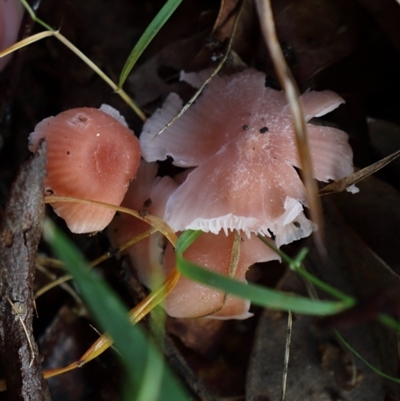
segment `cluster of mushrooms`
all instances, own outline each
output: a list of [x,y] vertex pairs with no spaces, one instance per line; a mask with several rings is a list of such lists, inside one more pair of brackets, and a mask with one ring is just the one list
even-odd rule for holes
[[[47,176],[44,193],[98,201],[144,211],[161,218],[177,233],[191,228],[205,232],[183,254],[189,261],[245,282],[246,271],[254,263],[280,259],[278,255],[260,241],[257,235],[271,237],[277,247],[310,235],[314,227],[304,214],[303,207],[307,206],[305,189],[295,168],[300,168],[291,115],[284,93],[265,86],[265,74],[252,69],[248,69],[240,73],[215,77],[194,104],[172,125],[161,134],[156,135],[181,109],[182,101],[177,94],[170,94],[162,106],[145,122],[139,142],[120,114],[109,106],[103,106],[99,109],[83,108],[70,110],[40,122],[29,138],[29,148],[34,153],[41,139],[45,139],[48,146]],[[172,317],[208,317],[220,319],[243,319],[249,317],[249,302],[182,277],[164,302],[165,311]],[[108,235],[113,246],[117,247],[148,230],[147,223],[126,215],[118,214],[99,205],[57,202],[52,205],[56,213],[64,219],[72,232],[85,233],[101,231],[108,225]],[[335,128],[307,123],[307,127],[314,177],[320,181],[337,180],[353,172],[352,153],[346,133]],[[154,285],[154,277],[165,277],[175,266],[174,250],[157,233],[125,250],[143,283],[150,288]],[[342,98],[330,91],[315,92],[309,91],[300,96],[306,121],[326,114],[344,102]],[[174,165],[185,168],[184,172],[172,177],[157,177],[158,161],[171,157]],[[201,86],[207,72],[182,74],[182,79],[194,87]],[[232,263],[232,248],[239,242],[238,260]],[[347,190],[357,192],[353,186]]]

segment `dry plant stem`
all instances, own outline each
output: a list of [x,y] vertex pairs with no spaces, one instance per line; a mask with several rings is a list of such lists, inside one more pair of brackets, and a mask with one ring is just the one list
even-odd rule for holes
[[[83,307],[83,302],[81,299],[69,284],[68,284],[64,282],[60,284],[60,287],[69,294],[71,295],[77,305]],[[57,276],[52,273],[45,267],[37,263],[36,264],[36,269],[43,273],[46,276],[53,282],[57,279]],[[40,289],[39,291],[35,293],[35,301],[38,297],[38,292],[40,297],[43,293],[40,293]]]
[[326,186],[319,191],[319,196],[328,195],[341,192],[346,190],[346,188],[359,182],[376,172],[400,156],[400,149],[390,155],[360,170]]
[[[89,263],[89,267],[94,267],[98,265],[104,261],[112,257],[149,236],[157,231],[157,230],[153,228],[146,231],[145,232],[122,245],[118,248],[104,254],[98,258],[93,261]],[[36,299],[48,291],[60,285],[62,285],[73,278],[71,275],[66,275],[56,279],[54,278],[52,282],[44,286],[35,293],[35,299]],[[63,267],[62,263],[60,262],[60,267]]]
[[321,204],[317,195],[317,186],[313,176],[312,163],[308,145],[306,126],[301,104],[299,100],[300,94],[292,74],[286,62],[276,34],[275,25],[270,0],[256,0],[256,5],[261,25],[263,35],[268,48],[280,83],[285,93],[293,119],[296,136],[296,143],[300,158],[302,171],[301,175],[306,189],[306,193],[311,215],[311,219],[319,226],[315,236],[316,245],[318,250],[321,255],[326,256],[326,251],[323,239],[323,221]]
[[47,268],[61,269],[64,270],[64,266],[62,262],[57,259],[41,255],[38,255],[36,259],[36,264],[38,264],[46,267]]
[[161,219],[155,216],[148,214],[144,216],[139,212],[131,209],[102,202],[91,200],[70,197],[56,196],[53,195],[44,197],[45,203],[49,204],[59,202],[76,203],[97,205],[135,217],[145,222],[150,225],[165,236],[171,244],[175,247],[177,237],[174,231]]
[[46,149],[43,144],[38,152],[28,163],[23,166],[14,183],[10,192],[10,196],[0,228],[0,275],[1,279],[0,292],[0,346],[2,362],[5,369],[5,381],[0,381],[0,389],[5,390],[6,382],[8,389],[8,399],[12,401],[34,401],[51,400],[47,386],[43,379],[37,346],[33,338],[32,323],[34,308],[33,291],[36,254],[41,235],[41,225],[44,214],[43,192],[46,158]]
[[292,322],[293,324],[292,314],[290,310],[288,313],[288,317],[287,332],[285,348],[284,365],[282,380],[282,388],[281,401],[285,401],[286,396],[287,380],[288,371],[288,367],[290,352],[290,346],[292,334]]
[[235,231],[233,244],[231,254],[229,269],[229,277],[234,277],[235,274],[239,263],[241,246],[242,241],[241,237],[237,231]]
[[186,104],[175,117],[174,117],[156,134],[152,140],[153,140],[163,133],[164,131],[174,123],[185,113],[201,94],[205,88],[211,81],[219,72],[225,63],[230,53],[238,23],[245,1],[242,0],[237,14],[233,26],[231,35],[229,39],[228,45],[223,57],[220,62],[215,69],[208,78],[201,86],[196,92],[193,96]]
[[[241,245],[242,242],[241,237],[237,231],[235,231],[234,241],[232,247],[229,268],[229,277],[234,278],[239,262],[240,257]],[[225,293],[222,305],[218,310],[213,311],[210,315],[214,314],[223,309],[226,303],[228,295],[229,294]]]
[[[161,288],[153,292],[130,311],[128,316],[131,323],[135,324],[141,320],[145,316],[159,303],[164,299],[175,286],[180,276],[178,272],[174,270]],[[80,359],[63,368],[44,371],[43,375],[45,379],[62,374],[81,367],[88,362],[94,359],[110,347],[112,346],[113,341],[107,334],[103,334],[99,338]]]
[[0,58],[35,42],[47,37],[54,36],[74,53],[109,85],[134,111],[142,121],[146,121],[146,116],[134,102],[127,93],[116,84],[94,63],[82,52],[77,48],[65,37],[58,31],[52,30],[41,32],[25,39],[0,52]]
[[[177,239],[176,235],[166,223],[157,217],[150,215],[142,216],[139,212],[122,207],[95,201],[74,198],[53,196],[49,196],[45,198],[45,203],[64,202],[68,202],[88,204],[95,204],[130,215],[148,223],[155,229],[163,234],[171,243],[175,247]],[[129,319],[132,324],[135,324],[145,316],[171,292],[180,278],[180,274],[175,268],[167,279],[162,287],[148,295],[145,299],[129,312]],[[107,334],[103,334],[88,350],[79,360],[63,368],[44,371],[42,376],[49,378],[75,369],[81,367],[86,363],[92,360],[109,348],[113,343],[112,339]]]
[[40,40],[44,38],[49,37],[54,35],[53,31],[43,31],[31,36],[24,39],[1,51],[0,52],[0,58],[12,53],[15,51],[27,46]]
[[[234,278],[239,263],[241,246],[242,242],[240,234],[236,230],[235,234],[230,257],[229,268],[229,277]],[[207,314],[199,316],[196,316],[196,318],[204,318],[215,314],[223,309],[225,305],[229,294],[225,292],[224,295],[221,306]]]

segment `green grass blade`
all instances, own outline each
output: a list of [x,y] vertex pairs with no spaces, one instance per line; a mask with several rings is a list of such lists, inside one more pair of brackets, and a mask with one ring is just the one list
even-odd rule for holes
[[118,85],[121,89],[133,67],[143,52],[147,47],[152,40],[183,0],[168,0],[153,20],[148,26],[138,41],[129,55],[125,64],[121,72]]
[[[355,304],[355,299],[344,295],[339,298],[342,302],[319,301],[294,295],[252,284],[247,284],[212,272],[194,264],[184,259],[182,254],[194,241],[201,233],[201,231],[186,230],[179,238],[176,245],[177,261],[178,270],[188,278],[250,300],[254,303],[261,306],[277,309],[313,315],[327,315],[334,314]],[[298,270],[308,251],[304,248],[294,260],[290,258],[280,250],[273,247],[292,268]],[[323,289],[327,287],[329,293],[332,288],[306,272],[307,274],[307,280],[311,278],[319,284]],[[334,289],[331,291],[336,295],[343,295]],[[269,242],[265,244],[271,246]]]
[[400,322],[390,316],[384,314],[380,314],[379,316],[378,314],[378,321],[390,328],[398,332],[400,332]]
[[400,379],[386,374],[371,364],[367,361],[353,348],[347,343],[341,335],[340,333],[335,330],[335,333],[338,338],[346,348],[356,356],[373,371],[380,376],[387,379],[397,383],[400,384]]
[[148,356],[142,381],[138,395],[135,397],[135,401],[155,401],[159,399],[161,383],[164,371],[164,365],[159,363],[159,356],[155,348],[151,347],[148,351]]
[[54,29],[47,24],[36,16],[35,12],[33,10],[26,0],[20,0],[24,7],[27,11],[32,19],[34,21],[40,25],[47,30],[54,32]]
[[179,254],[177,254],[177,268],[182,274],[190,279],[250,300],[257,305],[285,311],[291,310],[293,312],[312,315],[329,315],[337,313],[345,309],[348,305],[342,302],[322,301],[316,301],[303,297],[294,295],[252,284],[247,284],[213,272],[209,271],[186,260]]
[[[148,340],[139,326],[131,326],[127,317],[127,309],[116,295],[100,277],[90,270],[82,254],[71,242],[50,220],[46,220],[44,226],[44,238],[48,242],[54,253],[65,265],[69,272],[75,279],[81,291],[82,295],[102,329],[108,332],[113,339],[128,373],[129,381],[135,384],[135,392],[141,394],[146,393],[145,389],[140,389],[141,383],[151,383],[151,379],[144,375],[151,374],[150,369],[145,369],[146,363],[150,360],[159,365],[163,365],[163,358],[152,343]],[[159,384],[158,400],[167,401],[174,400],[178,401],[189,400],[188,396],[166,364],[163,369],[161,382]],[[128,399],[134,399],[131,391]]]
[[263,242],[281,257],[288,264],[290,268],[298,273],[302,277],[310,282],[318,288],[338,299],[347,304],[345,305],[351,306],[355,304],[356,300],[346,294],[324,282],[318,278],[314,276],[308,272],[302,267],[302,263],[308,251],[304,248],[299,252],[298,256],[294,259],[291,258],[279,249],[273,245],[263,237],[259,235],[258,238]]
[[201,230],[186,230],[180,235],[176,244],[176,248],[175,249],[176,253],[182,255],[185,250],[203,233]]

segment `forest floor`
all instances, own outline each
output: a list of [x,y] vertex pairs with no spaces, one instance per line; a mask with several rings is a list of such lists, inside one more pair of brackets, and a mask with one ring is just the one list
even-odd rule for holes
[[[373,366],[390,376],[398,377],[400,348],[397,333],[376,321],[381,312],[400,318],[400,259],[398,253],[400,226],[400,161],[396,161],[358,184],[359,194],[342,193],[323,197],[325,240],[329,263],[322,261],[310,237],[281,248],[294,257],[304,246],[310,250],[303,264],[310,273],[360,301],[355,308],[333,318],[319,318],[294,314],[293,320],[286,394],[286,400],[366,400],[400,400],[399,384],[376,374],[341,343],[333,328],[338,329],[345,340]],[[400,149],[400,5],[394,0],[275,0],[273,5],[277,30],[287,61],[301,90],[333,90],[347,102],[323,120],[348,133],[356,167],[365,167]],[[167,319],[166,359],[197,399],[210,400],[281,401],[288,313],[252,306],[253,317],[246,320]],[[55,38],[47,38],[17,52],[10,64],[0,75],[0,219],[7,219],[5,205],[20,167],[30,156],[27,146],[27,137],[41,119],[75,107],[98,107],[105,102],[119,110],[135,133],[140,133],[144,122],[91,69]],[[237,4],[237,0],[207,1],[184,0],[141,57],[123,87],[148,117],[172,91],[188,97],[188,88],[179,81],[179,71],[195,71],[216,66],[226,48]],[[163,4],[160,0],[125,0],[49,1],[38,1],[37,15],[68,38],[116,82],[130,51]],[[64,366],[79,358],[99,336],[91,327],[92,320],[81,301],[58,286],[37,299],[33,333],[39,346],[43,370]],[[48,380],[52,400],[74,401],[85,400],[121,400],[122,369],[114,351],[109,350],[83,368]],[[233,44],[234,56],[229,57],[223,72],[230,73],[244,64],[265,72],[274,86],[279,85],[261,34],[254,4],[249,0],[245,4]],[[252,266],[247,280],[284,291],[309,296],[307,284],[283,263],[270,262]],[[127,263],[111,259],[99,268],[130,308],[144,295]],[[106,235],[70,235],[90,261],[110,249]],[[25,16],[20,38],[42,30]],[[37,270],[35,292],[49,282],[47,273]],[[176,168],[167,162],[161,164],[162,174],[174,174]],[[65,224],[48,209],[48,213],[64,230]],[[225,25],[218,26],[231,9],[233,14]],[[48,254],[49,248],[41,242],[40,254]],[[0,400],[7,399],[5,393],[0,393]],[[8,369],[3,360],[2,373]]]

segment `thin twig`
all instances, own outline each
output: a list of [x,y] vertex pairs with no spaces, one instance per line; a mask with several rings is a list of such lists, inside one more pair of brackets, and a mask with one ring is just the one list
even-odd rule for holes
[[241,4],[235,19],[231,35],[229,39],[228,45],[223,57],[220,62],[212,73],[200,87],[193,96],[183,107],[178,114],[169,121],[152,139],[152,141],[155,139],[174,123],[187,111],[200,95],[206,87],[211,81],[219,72],[222,68],[226,61],[231,51],[235,33],[236,32],[238,23],[243,7],[245,1],[242,0]]
[[301,162],[302,176],[306,191],[307,199],[309,203],[311,218],[318,226],[318,230],[315,235],[316,245],[318,250],[321,255],[325,256],[326,252],[323,239],[323,221],[321,204],[317,194],[317,186],[313,176],[313,171],[310,152],[308,145],[306,125],[300,101],[300,93],[293,76],[287,64],[277,37],[273,15],[270,0],[256,0],[256,4],[258,12],[263,35],[268,48],[280,83],[285,93],[292,116],[296,135],[296,142]]
[[142,121],[146,121],[146,116],[126,92],[123,90],[115,83],[94,63],[72,43],[64,36],[59,31],[54,29],[37,17],[35,13],[26,0],[20,0],[31,17],[33,21],[39,24],[47,30],[34,35],[14,44],[0,53],[0,58],[16,50],[49,36],[54,36],[62,43],[74,53],[87,65],[109,85],[134,111]]
[[[47,268],[37,263],[36,265],[36,269],[40,271],[45,275],[51,280],[52,280],[51,285],[47,285],[38,290],[34,295],[35,299],[42,295],[50,289],[54,287],[55,286],[51,286],[57,278],[58,277],[54,274],[48,271]],[[74,299],[76,304],[82,307],[83,306],[83,302],[82,300],[77,294],[71,286],[63,281],[64,282],[58,283],[63,290],[70,294],[73,299]]]
[[285,349],[284,362],[284,366],[282,378],[282,386],[281,401],[285,401],[286,393],[287,382],[288,368],[290,352],[290,346],[292,334],[292,315],[291,311],[288,311],[288,318],[287,329],[286,342]]
[[[126,249],[142,240],[157,231],[155,228],[151,228],[143,233],[128,241],[123,244],[119,247],[105,253],[101,256],[89,263],[89,267],[94,267],[107,260]],[[35,299],[43,295],[43,294],[56,287],[62,285],[73,278],[71,275],[65,275],[58,278],[54,278],[53,281],[39,289],[35,294]],[[61,265],[62,267],[62,262],[59,262]]]

